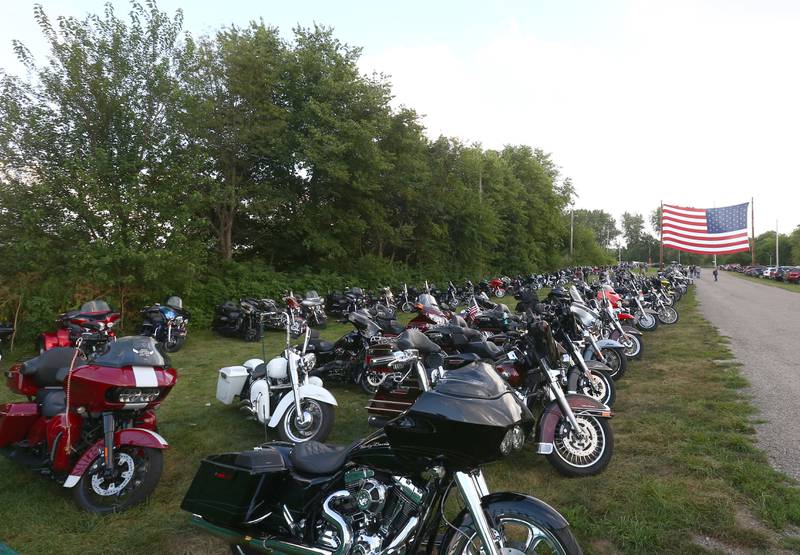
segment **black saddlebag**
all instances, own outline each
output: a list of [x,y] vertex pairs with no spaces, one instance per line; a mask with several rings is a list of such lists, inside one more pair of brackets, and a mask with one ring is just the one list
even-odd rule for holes
[[181,505],[182,509],[202,516],[208,521],[222,525],[242,525],[262,517],[274,509],[269,501],[271,491],[288,478],[288,473],[281,455],[277,449],[266,447],[243,452],[212,455],[204,459]]

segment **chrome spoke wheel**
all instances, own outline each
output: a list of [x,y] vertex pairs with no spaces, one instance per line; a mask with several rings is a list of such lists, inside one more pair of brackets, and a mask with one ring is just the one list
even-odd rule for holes
[[317,400],[306,398],[301,401],[301,414],[297,415],[294,403],[290,406],[283,420],[284,431],[293,443],[299,443],[307,441],[311,439],[318,433],[322,426],[323,422],[323,417],[322,408]]
[[562,460],[571,466],[581,468],[587,467],[592,465],[601,458],[605,450],[606,440],[604,432],[596,418],[576,415],[576,419],[580,430],[580,435],[571,429],[563,430],[569,426],[562,426],[563,431],[554,441],[555,451]]

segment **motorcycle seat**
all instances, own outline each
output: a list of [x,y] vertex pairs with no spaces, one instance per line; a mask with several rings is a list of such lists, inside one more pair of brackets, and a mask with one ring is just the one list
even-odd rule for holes
[[345,464],[351,446],[331,445],[318,442],[313,440],[295,445],[291,452],[289,459],[295,470],[303,474],[320,475],[329,475],[334,473]]
[[326,353],[334,350],[335,346],[335,343],[316,338],[311,338],[309,341],[309,347],[313,347],[310,352],[321,353]]
[[65,412],[66,408],[66,395],[63,387],[45,387],[37,392],[36,397],[36,401],[41,415],[48,418],[53,417]]
[[478,355],[483,359],[497,360],[504,355],[504,351],[502,348],[491,342],[483,340],[485,341],[477,341],[471,342],[462,349],[465,351],[470,352]]
[[404,332],[405,328],[402,324],[395,320],[377,319],[377,322],[382,331],[398,335]]
[[[36,382],[41,387],[50,387],[62,385],[67,374],[74,355],[77,349],[65,347],[59,347],[51,349],[36,357],[25,361],[22,365],[21,373],[26,376],[32,376]],[[74,366],[77,367],[85,363],[87,359],[79,352]]]
[[404,331],[398,338],[397,343],[398,348],[402,350],[414,349],[423,355],[441,352],[441,348],[437,344],[432,341],[420,331],[412,328]]
[[301,305],[307,307],[317,306],[321,306],[323,303],[322,299],[305,299],[301,301]]

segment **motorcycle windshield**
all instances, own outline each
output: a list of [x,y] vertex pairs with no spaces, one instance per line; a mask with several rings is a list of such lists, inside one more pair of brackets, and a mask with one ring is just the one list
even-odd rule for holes
[[310,300],[315,300],[320,299],[320,297],[316,290],[308,290],[305,295],[305,299]]
[[165,305],[175,309],[181,310],[183,307],[182,299],[177,296],[171,296],[166,300]]
[[422,305],[426,308],[434,308],[439,309],[438,303],[433,295],[427,294],[423,294],[418,297],[417,302]]
[[92,363],[96,365],[118,368],[129,366],[169,366],[168,359],[158,350],[155,338],[140,336],[122,337],[116,341],[109,343],[107,349],[93,358]]
[[380,328],[368,315],[361,311],[356,311],[349,314],[348,319],[357,329],[368,337],[372,337],[378,335],[380,332]]
[[80,312],[86,313],[97,312],[109,312],[112,310],[107,303],[103,300],[96,299],[92,301],[87,302],[81,305]]

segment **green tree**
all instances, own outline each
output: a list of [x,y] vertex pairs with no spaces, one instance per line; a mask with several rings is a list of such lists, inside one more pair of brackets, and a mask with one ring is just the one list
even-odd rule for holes
[[600,245],[605,248],[610,248],[614,240],[620,235],[620,231],[617,227],[615,218],[610,214],[600,209],[591,210],[579,209],[574,211],[574,220],[576,226],[581,225],[590,229],[593,233]]

